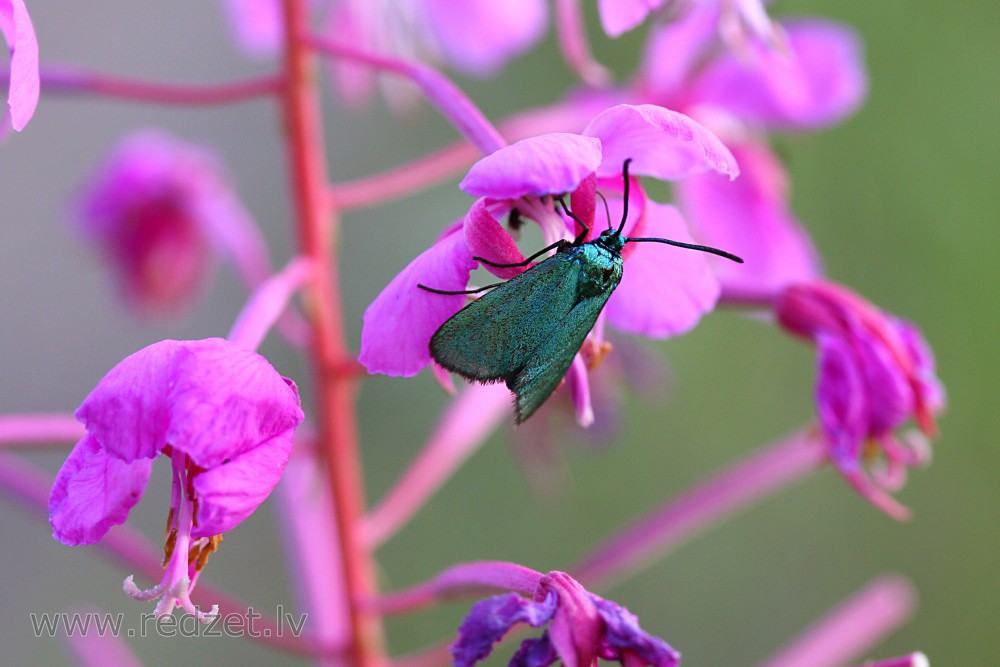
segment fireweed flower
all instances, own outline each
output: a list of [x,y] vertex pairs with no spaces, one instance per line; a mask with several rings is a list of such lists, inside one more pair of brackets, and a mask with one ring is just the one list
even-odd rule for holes
[[75,412],[88,432],[74,447],[57,476],[50,495],[49,512],[54,538],[71,546],[97,543],[113,525],[124,523],[132,507],[138,503],[149,480],[153,460],[162,454],[171,461],[173,481],[165,547],[165,570],[161,582],[151,590],[140,590],[127,578],[125,592],[139,600],[159,599],[156,614],[170,613],[176,605],[204,619],[190,600],[190,592],[210,554],[217,549],[223,534],[251,515],[277,484],[290,454],[294,430],[304,420],[295,384],[279,375],[263,357],[222,338],[193,341],[161,341],[128,356],[103,378]]
[[[465,304],[465,296],[435,294],[417,288],[418,283],[442,290],[463,290],[480,256],[495,263],[514,263],[524,260],[510,233],[503,228],[497,218],[514,214],[514,228],[530,220],[540,225],[546,244],[578,235],[576,222],[556,208],[555,198],[569,195],[571,212],[590,227],[591,239],[601,231],[595,221],[598,189],[607,192],[612,216],[621,215],[622,163],[631,157],[631,173],[670,181],[709,169],[734,178],[739,172],[732,154],[710,131],[686,116],[660,107],[619,105],[596,116],[582,134],[554,133],[526,139],[493,153],[474,164],[459,187],[478,198],[461,224],[452,225],[439,240],[395,277],[365,312],[359,361],[371,372],[412,377],[431,361],[428,346],[432,334]],[[637,243],[626,246],[624,276],[567,375],[580,423],[592,423],[585,364],[596,365],[610,348],[602,336],[605,319],[623,331],[662,339],[689,330],[716,302],[720,288],[702,254],[685,251],[664,256],[663,248]],[[636,180],[624,233],[631,236],[658,236],[686,242],[692,240],[676,208],[649,201]],[[484,264],[484,269],[506,280],[524,271],[525,267],[501,268]]]
[[778,321],[787,331],[814,341],[819,354],[816,394],[820,426],[826,441],[830,460],[853,487],[871,503],[897,519],[907,518],[908,511],[888,494],[904,484],[906,467],[924,464],[930,459],[926,442],[916,432],[905,438],[897,438],[895,431],[912,418],[926,436],[936,435],[934,418],[944,407],[944,390],[935,374],[935,363],[930,349],[914,325],[889,315],[843,287],[831,283],[819,282],[790,286],[778,297],[775,309]]
[[631,667],[650,665],[657,667],[674,667],[680,664],[680,654],[662,640],[643,631],[634,615],[615,603],[590,593],[566,573],[552,572],[540,579],[531,600],[516,593],[503,594],[482,600],[474,605],[459,629],[459,638],[451,648],[456,667],[469,667],[489,656],[495,644],[516,624],[524,623],[536,628],[550,624],[541,636],[524,640],[509,664],[521,667],[545,667],[559,660],[568,667],[587,667],[599,659],[615,661]]
[[716,24],[720,33],[728,43],[737,48],[741,47],[751,36],[776,43],[780,38],[780,32],[767,16],[763,0],[597,0],[599,15],[604,32],[612,37],[617,37],[641,24],[649,14],[660,10],[671,11],[682,20],[691,12],[711,12],[713,16],[713,28]]
[[130,136],[117,148],[77,202],[78,229],[83,237],[98,248],[117,275],[117,286],[130,304],[148,313],[176,309],[189,302],[204,284],[214,255],[221,255],[234,263],[246,282],[256,284],[267,274],[266,250],[251,218],[239,200],[221,163],[207,150],[156,132],[143,132]]
[[11,127],[17,131],[21,131],[33,115],[39,96],[40,85],[38,67],[38,45],[32,23],[23,0],[0,0],[0,29],[10,51],[8,107],[0,124],[0,138],[6,128]]
[[720,262],[714,263],[727,288],[773,290],[794,282],[810,281],[822,274],[819,260],[811,241],[790,209],[786,172],[762,135],[763,130],[814,130],[837,123],[853,113],[865,98],[867,84],[859,40],[849,28],[827,20],[801,19],[782,23],[782,49],[762,39],[751,40],[739,54],[721,49],[716,28],[719,8],[700,4],[681,19],[652,31],[640,73],[631,93],[640,99],[680,109],[706,124],[725,141],[741,165],[742,178],[732,184],[696,175],[677,184],[677,198],[700,242],[726,248],[746,259],[746,270],[735,272]]

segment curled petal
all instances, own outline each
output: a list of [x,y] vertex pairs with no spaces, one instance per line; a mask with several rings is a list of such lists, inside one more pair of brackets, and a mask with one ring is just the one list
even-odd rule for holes
[[734,178],[740,173],[736,161],[729,149],[709,130],[686,115],[654,105],[618,105],[599,114],[586,126],[583,135],[600,138],[603,156],[597,172],[598,177],[610,177],[621,173],[622,165],[626,159],[632,158],[631,174],[652,176],[662,180],[674,180],[708,170],[713,170]]
[[70,546],[95,543],[101,539],[111,526],[124,523],[131,508],[140,500],[150,475],[152,460],[143,458],[128,462],[107,453],[92,434],[88,434],[78,442],[59,471],[51,492],[49,504],[49,518],[54,538]]
[[515,593],[508,593],[481,600],[474,605],[460,627],[458,638],[451,649],[456,667],[470,667],[490,654],[494,645],[517,623],[526,623],[533,627],[539,627],[548,621],[556,611],[556,594],[550,594],[544,601],[536,602],[525,598]]
[[[635,243],[625,247],[634,249],[626,259],[621,283],[609,300],[605,311],[611,323],[622,330],[653,337],[665,337],[684,333],[695,325],[702,315],[712,310],[718,298],[720,289],[704,254],[686,249],[668,247],[658,243]],[[675,207],[649,201],[647,205],[643,236],[660,237],[688,243],[693,242],[682,217]]]
[[711,174],[699,174],[680,181],[676,186],[679,201],[700,242],[732,252],[746,261],[741,266],[725,260],[712,260],[717,275],[724,284],[742,289],[767,291],[778,290],[792,283],[809,281],[818,278],[821,273],[820,261],[810,238],[789,209],[785,171],[779,161],[766,146],[744,141],[731,147],[741,167],[741,177],[730,183]]
[[293,432],[289,430],[278,434],[273,438],[231,459],[194,476],[192,483],[198,503],[191,538],[209,537],[228,531],[252,514],[271,492],[283,473],[292,449]]
[[[490,211],[486,199],[480,198],[472,207],[466,217],[463,226],[465,242],[473,256],[482,257],[498,264],[512,264],[522,262],[524,258],[510,234],[503,228]],[[525,271],[527,267],[496,267],[483,263],[484,268],[500,278],[509,279]]]
[[11,52],[10,62],[8,103],[9,109],[7,116],[14,130],[21,131],[33,115],[39,98],[40,86],[38,67],[38,46],[34,29],[23,0],[0,0],[0,29]]
[[849,28],[835,23],[815,20],[793,22],[786,25],[788,40],[787,53],[758,43],[742,58],[732,54],[725,55],[712,64],[699,79],[693,94],[699,101],[723,107],[745,121],[768,126],[799,128],[815,128],[839,122],[855,111],[864,99],[867,91],[867,82],[860,41]]
[[413,376],[430,362],[429,341],[434,332],[449,318],[460,310],[466,301],[464,295],[443,295],[420,289],[418,284],[445,291],[465,289],[471,272],[476,264],[459,228],[455,228],[414,260],[398,274],[369,306],[364,315],[359,360],[370,372],[398,376]]
[[819,353],[819,369],[816,393],[821,426],[825,432],[834,463],[844,472],[856,470],[861,466],[861,448],[865,434],[867,409],[863,379],[850,343],[836,336],[821,333],[816,339]]
[[494,74],[511,58],[527,50],[543,36],[547,26],[547,8],[543,0],[506,0],[500,3],[493,0],[465,0],[460,11],[456,11],[453,0],[424,0],[423,8],[427,15],[428,23],[445,58],[455,68],[474,75],[487,76]]
[[471,195],[503,199],[515,199],[528,195],[564,194],[574,191],[585,178],[596,170],[601,162],[601,141],[595,138],[566,133],[550,133],[526,139],[496,151],[474,164],[460,184],[461,188]]
[[680,654],[660,638],[647,634],[639,625],[639,619],[625,608],[618,605],[611,601],[592,595],[598,613],[604,623],[605,631],[601,657],[607,660],[615,660],[626,666],[635,662],[627,659],[630,654],[642,659],[640,664],[651,665],[655,667],[677,667],[680,663]]

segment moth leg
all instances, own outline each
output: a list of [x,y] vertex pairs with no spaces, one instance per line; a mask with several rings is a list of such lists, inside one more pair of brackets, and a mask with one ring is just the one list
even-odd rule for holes
[[479,256],[474,256],[473,259],[482,263],[498,268],[511,268],[527,266],[528,264],[544,254],[554,249],[561,249],[571,244],[565,240],[559,240],[549,245],[520,262],[514,263],[498,263]]
[[556,198],[565,213],[571,217],[576,223],[582,227],[582,231],[577,235],[572,244],[575,246],[582,244],[587,237],[590,231],[589,226],[573,213],[566,204],[562,196]]

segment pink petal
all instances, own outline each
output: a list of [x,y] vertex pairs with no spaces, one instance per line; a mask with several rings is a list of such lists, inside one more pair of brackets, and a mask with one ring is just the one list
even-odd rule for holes
[[723,259],[711,259],[718,277],[725,285],[742,289],[772,291],[796,282],[807,282],[819,277],[822,271],[819,258],[807,233],[789,210],[786,177],[783,166],[765,145],[748,142],[732,145],[733,152],[741,166],[741,178],[731,182],[710,173],[692,176],[679,182],[676,190],[681,207],[695,232],[699,242],[723,249],[744,258],[746,264],[736,264]]
[[471,74],[486,76],[494,74],[511,58],[529,49],[544,35],[547,25],[547,6],[540,0],[464,0],[460,11],[456,11],[454,0],[423,0],[423,8],[427,15],[430,30],[435,34],[438,44],[447,62],[457,69]]
[[[323,35],[333,42],[350,44],[365,51],[378,52],[391,49],[390,45],[377,43],[374,10],[367,0],[346,0],[333,6],[324,21]],[[338,92],[347,105],[353,107],[360,107],[369,102],[374,93],[377,75],[371,67],[346,61],[342,59],[328,59],[327,64],[328,70]]]
[[572,192],[587,176],[595,171],[601,162],[601,142],[597,139],[566,133],[551,133],[526,139],[495,152],[480,160],[472,166],[459,186],[472,196],[483,196],[498,199],[514,199],[528,195],[562,194]]
[[598,7],[601,23],[606,34],[611,37],[617,37],[624,33],[633,29],[643,22],[649,13],[663,4],[663,0],[598,0]]
[[686,115],[654,105],[619,105],[603,112],[592,120],[582,134],[600,138],[603,158],[597,171],[598,177],[608,177],[620,174],[625,159],[632,158],[631,174],[652,176],[664,180],[673,180],[711,169],[734,178],[740,173],[735,158],[720,140],[709,130]]
[[[497,263],[506,264],[522,262],[524,257],[511,236],[492,215],[488,209],[487,200],[481,198],[473,205],[463,224],[463,231],[466,244],[473,256],[481,257]],[[502,279],[509,279],[525,271],[526,267],[499,268],[484,263],[482,267]]]
[[[704,253],[655,243],[636,243],[626,246],[627,253],[621,283],[608,302],[605,312],[613,326],[628,332],[659,338],[682,334],[696,325],[702,315],[712,310],[718,298],[720,289]],[[642,236],[664,238],[689,243],[693,242],[682,217],[675,207],[648,201]]]
[[152,459],[142,458],[129,462],[108,454],[91,433],[77,443],[58,473],[50,496],[49,516],[54,538],[69,545],[93,544],[100,540],[111,526],[124,523],[131,508],[140,500],[150,475]]
[[8,101],[10,123],[14,130],[21,131],[33,115],[39,98],[40,86],[38,67],[38,45],[34,29],[23,0],[0,0],[0,29],[11,51],[10,67],[10,81]]
[[462,308],[467,298],[463,295],[445,295],[433,293],[417,288],[418,284],[442,290],[462,290],[466,288],[470,274],[476,264],[460,230],[457,226],[415,259],[395,277],[367,308],[364,315],[359,360],[370,372],[398,376],[413,376],[430,362],[429,341],[434,332],[449,318]]
[[760,44],[754,44],[742,58],[732,54],[726,54],[713,63],[699,79],[693,94],[699,101],[720,106],[747,122],[770,126],[797,128],[815,128],[839,122],[858,108],[866,96],[867,82],[860,41],[853,31],[844,26],[831,22],[805,20],[787,24],[788,53]]
[[213,536],[228,531],[246,519],[266,499],[280,479],[292,450],[293,430],[284,430],[274,437],[222,463],[196,475],[193,479],[194,495],[198,499],[196,523],[192,531],[192,538]]
[[647,95],[658,101],[681,95],[685,92],[683,88],[694,71],[705,50],[716,38],[719,15],[718,5],[714,3],[699,2],[689,9],[685,15],[677,20],[652,28],[642,61],[643,85]]
[[225,6],[230,25],[240,49],[248,56],[256,58],[275,56],[283,45],[283,19],[279,0],[225,0]]

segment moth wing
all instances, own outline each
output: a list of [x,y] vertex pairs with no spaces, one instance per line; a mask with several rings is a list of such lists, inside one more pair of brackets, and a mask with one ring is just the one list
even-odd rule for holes
[[507,385],[515,394],[515,411],[517,423],[521,423],[530,417],[555,390],[566,373],[579,349],[598,318],[613,290],[583,299],[560,322],[559,335],[551,338],[531,355],[527,363],[515,377],[508,379]]
[[505,380],[519,373],[537,349],[559,336],[562,323],[576,305],[578,280],[580,270],[571,253],[558,253],[472,302],[447,321],[435,332],[430,342],[430,355],[443,367],[469,379],[485,382]]

